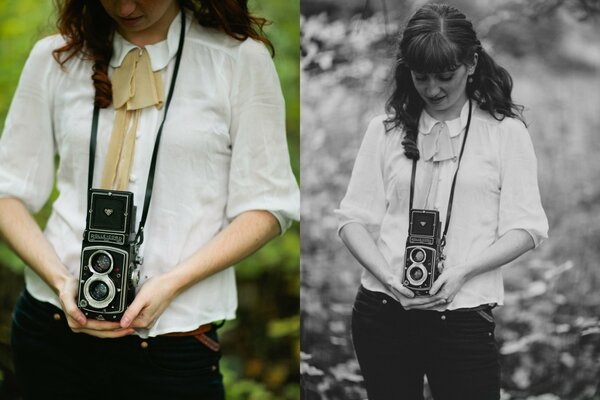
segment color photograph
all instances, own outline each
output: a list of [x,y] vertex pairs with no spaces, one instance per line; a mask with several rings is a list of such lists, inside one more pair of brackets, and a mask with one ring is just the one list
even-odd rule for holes
[[[0,253],[0,399],[15,399],[46,398],[91,398],[92,394],[81,392],[97,367],[107,372],[94,375],[121,398],[223,398],[223,388],[227,399],[299,399],[299,390],[299,74],[299,3],[264,0],[239,1],[109,0],[39,2],[25,1],[0,3],[0,196],[3,210]],[[138,234],[153,149],[152,135],[156,135],[164,112],[168,108],[156,164],[152,199],[140,251],[133,244],[123,253],[112,243],[111,218],[132,216],[118,207],[130,207],[129,197],[106,196],[106,192],[94,193],[96,217],[86,226],[85,190],[71,190],[87,184],[90,135],[94,102],[100,107],[94,184],[105,175],[104,162],[111,132],[117,132],[118,118],[129,128],[124,135],[137,141],[130,174],[125,173],[128,157],[117,157],[115,179],[124,178],[137,208],[134,230]],[[85,314],[85,323],[71,319],[83,316],[72,307],[63,307],[48,287],[54,270],[52,251],[42,249],[36,262],[33,252],[44,239],[33,235],[34,248],[15,236],[22,221],[4,207],[13,199],[21,200],[34,215],[35,226],[45,228],[45,237],[73,276],[80,270],[79,253],[83,254],[80,294],[67,300]],[[106,102],[107,65],[115,98],[127,99],[128,72],[112,74],[121,65],[150,66],[143,73],[135,66],[136,84],[151,106],[140,111],[129,99],[126,107]],[[50,52],[63,44],[55,34],[60,30],[75,43],[57,58],[64,61],[72,49],[76,54],[61,67]],[[101,53],[86,54],[99,63],[79,59],[77,40],[83,38],[85,49],[108,49],[118,54],[111,61]],[[177,268],[181,275],[174,300],[164,275]],[[136,300],[127,309],[119,302],[132,293],[129,283],[138,281]],[[118,257],[145,258],[131,270]],[[32,333],[55,329],[42,344]],[[94,234],[86,238],[105,241],[100,244],[81,240],[85,226]],[[115,41],[99,43],[86,34],[92,32]],[[56,333],[68,343],[64,352],[53,340]],[[26,281],[30,293],[14,308]],[[173,78],[179,48],[183,48],[177,79]],[[134,321],[108,322],[120,312]],[[126,338],[94,341],[93,336],[122,336]],[[172,102],[168,105],[170,83],[176,81]],[[75,351],[78,361],[64,369]],[[132,47],[148,49],[137,57]],[[41,279],[26,264],[47,275]],[[55,376],[75,369],[70,376],[59,379]],[[48,379],[65,385],[45,385]],[[181,26],[187,35],[180,44]],[[177,10],[185,9],[185,22]],[[127,281],[117,281],[128,273]]]

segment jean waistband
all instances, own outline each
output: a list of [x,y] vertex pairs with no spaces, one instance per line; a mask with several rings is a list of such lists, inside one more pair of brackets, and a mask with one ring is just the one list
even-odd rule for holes
[[[457,313],[466,312],[487,311],[491,310],[497,306],[497,303],[486,303],[473,307],[469,307],[454,309],[448,309],[443,312],[459,312]],[[399,304],[398,300],[390,296],[386,293],[377,291],[373,291],[366,288],[361,284],[359,290],[366,294],[373,296],[377,296],[383,298],[390,299]]]

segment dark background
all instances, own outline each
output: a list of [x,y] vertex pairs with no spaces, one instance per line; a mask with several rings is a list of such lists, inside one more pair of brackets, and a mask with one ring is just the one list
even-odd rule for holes
[[[472,20],[484,47],[513,75],[515,101],[526,106],[525,115],[536,151],[541,197],[550,222],[550,238],[538,248],[504,268],[506,295],[505,305],[496,310],[497,330],[502,360],[502,399],[553,400],[600,399],[600,265],[600,184],[600,45],[599,2],[582,0],[522,1],[456,1],[450,1]],[[404,0],[303,0],[301,8],[302,88],[301,153],[302,195],[301,380],[303,399],[366,399],[366,394],[351,343],[350,316],[361,268],[336,236],[337,221],[333,213],[345,193],[356,154],[369,119],[384,112],[383,104],[391,92],[391,68],[396,51],[395,40],[406,19],[426,1]]]

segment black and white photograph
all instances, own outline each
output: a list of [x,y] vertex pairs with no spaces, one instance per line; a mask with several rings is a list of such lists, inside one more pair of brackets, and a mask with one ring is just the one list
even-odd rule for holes
[[599,213],[600,87],[600,38],[598,1],[452,1],[441,3],[418,1],[306,1],[302,1],[301,41],[301,274],[301,390],[303,399],[457,399],[548,400],[600,398],[600,324]]

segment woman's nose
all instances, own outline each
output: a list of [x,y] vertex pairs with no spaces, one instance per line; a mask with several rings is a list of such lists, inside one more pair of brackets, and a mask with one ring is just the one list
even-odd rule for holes
[[136,1],[132,0],[118,0],[116,8],[120,17],[126,17],[132,14],[136,8]]
[[434,97],[440,93],[440,87],[437,83],[437,82],[433,80],[429,80],[426,87],[425,88],[425,94],[429,97]]

